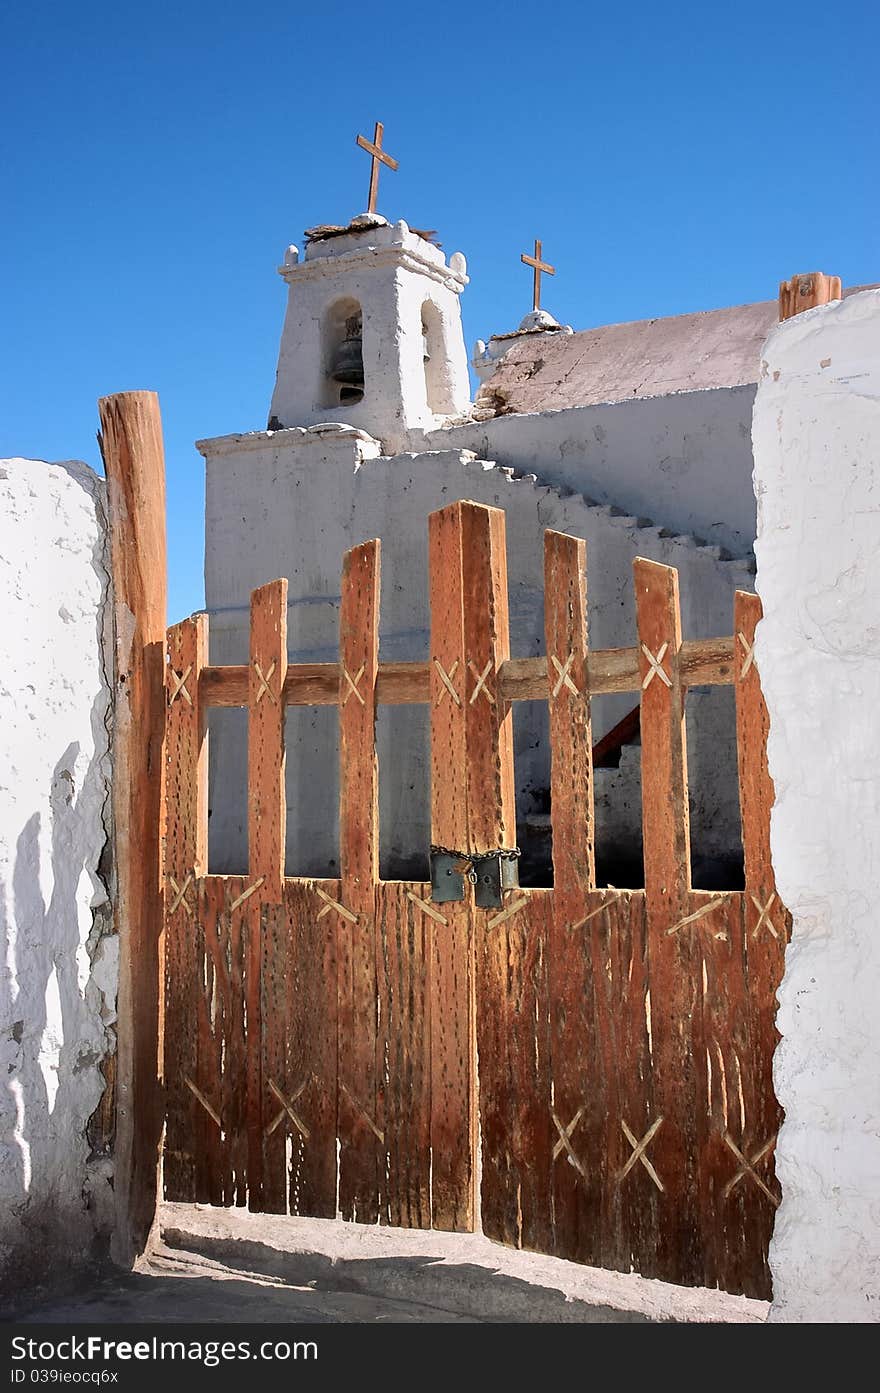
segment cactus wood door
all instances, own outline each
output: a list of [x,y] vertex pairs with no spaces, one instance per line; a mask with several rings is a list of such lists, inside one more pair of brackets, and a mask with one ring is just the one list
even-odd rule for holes
[[[644,559],[635,562],[638,645],[604,652],[587,647],[585,543],[558,533],[545,534],[545,657],[510,659],[504,514],[479,505],[456,502],[429,517],[431,633],[428,663],[379,663],[379,542],[357,546],[344,558],[338,664],[287,665],[287,581],[273,581],[252,595],[249,665],[216,669],[208,664],[206,615],[169,629],[165,875],[165,1193],[168,1198],[397,1225],[468,1230],[479,1204],[483,1230],[498,1241],[601,1266],[764,1297],[769,1294],[768,1243],[779,1195],[772,1162],[780,1112],[772,1090],[775,1000],[789,924],[770,867],[766,714],[752,651],[760,601],[737,593],[731,636],[706,642],[681,638],[676,571]],[[524,698],[549,702],[553,889],[508,889],[494,908],[479,908],[467,873],[459,900],[440,899],[429,884],[379,881],[376,703],[420,702],[430,706],[432,840],[468,868],[479,854],[516,845],[511,704]],[[691,888],[684,711],[687,686],[734,684],[746,890],[711,892]],[[645,889],[596,888],[594,867],[590,698],[606,692],[635,692],[641,701]],[[340,877],[329,881],[285,877],[284,715],[288,705],[337,704],[340,718]],[[248,875],[207,875],[206,711],[212,704],[248,709]]]

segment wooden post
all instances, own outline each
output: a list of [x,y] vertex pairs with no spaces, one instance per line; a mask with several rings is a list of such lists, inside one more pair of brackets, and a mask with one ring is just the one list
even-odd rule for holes
[[587,666],[586,542],[548,529],[544,535],[545,623],[551,754],[551,808],[554,885],[557,895],[595,888],[591,726]]
[[[636,1185],[657,1213],[656,1269],[651,1274],[667,1279],[697,1283],[703,1280],[699,1194],[699,1133],[706,1128],[694,1086],[695,1071],[701,1063],[693,1057],[703,1034],[699,1002],[701,962],[699,937],[688,926],[690,891],[690,841],[684,700],[680,656],[682,642],[677,571],[640,557],[633,562],[642,686],[641,707],[643,833],[651,1029],[650,1156],[657,1180],[636,1164],[625,1178],[631,1188]],[[640,1136],[629,1118],[623,1119],[636,1141],[627,1138],[633,1150],[649,1133]]]
[[204,1110],[192,1085],[205,1095],[199,1067],[202,981],[199,972],[200,881],[207,871],[207,769],[206,712],[200,695],[199,679],[208,657],[208,617],[201,613],[168,629],[168,643],[165,787],[167,791],[164,868],[165,886],[164,976],[165,988],[164,1075],[167,1119],[164,1176],[167,1198],[191,1202],[207,1198],[197,1173],[196,1158],[205,1148]]
[[164,673],[167,589],[164,456],[158,396],[150,392],[129,392],[102,398],[98,404],[101,429],[99,439],[107,480],[115,648],[112,816],[115,883],[114,921],[120,950],[117,1052],[117,1126],[114,1165],[116,1224],[111,1250],[116,1261],[129,1267],[145,1247],[155,1216],[162,1114],[158,1073],[160,1040],[160,942],[163,913],[161,861],[162,757],[165,717]]
[[[284,726],[285,710],[283,695],[287,669],[287,579],[278,579],[252,591],[250,611],[250,652],[248,706],[248,883],[244,897],[236,907],[245,931],[245,960],[247,1004],[247,1081],[248,1185],[250,1207],[286,1211],[286,1178],[284,1174],[284,1132],[264,1133],[266,1119],[277,1111],[277,1099],[267,1092],[269,1081],[263,1077],[262,962],[266,913],[280,917],[284,888],[286,816]],[[264,1162],[273,1174],[264,1177]]]
[[[744,861],[743,930],[750,1047],[745,1081],[745,1124],[742,1137],[733,1136],[748,1156],[760,1156],[755,1168],[770,1194],[751,1206],[751,1263],[762,1263],[764,1288],[769,1291],[770,1275],[766,1257],[779,1192],[774,1173],[775,1141],[783,1116],[773,1088],[772,1061],[779,1034],[776,1027],[777,991],[783,974],[785,950],[792,920],[777,894],[770,844],[770,816],[775,794],[767,763],[768,713],[754,656],[755,632],[763,611],[759,596],[737,591],[734,600],[734,624],[738,766]],[[734,1161],[727,1141],[726,1163]],[[760,1284],[753,1267],[750,1276]]]
[[780,283],[779,292],[779,321],[784,321],[804,311],[842,298],[842,285],[840,277],[827,275],[820,272],[795,275],[789,281]]
[[343,565],[340,629],[339,701],[340,705],[340,906],[332,910],[337,919],[338,973],[339,1206],[343,1218],[375,1224],[379,1211],[379,1149],[384,1140],[377,1116],[377,1057],[376,890],[378,879],[378,770],[375,735],[380,579],[380,543],[376,539],[346,552]]

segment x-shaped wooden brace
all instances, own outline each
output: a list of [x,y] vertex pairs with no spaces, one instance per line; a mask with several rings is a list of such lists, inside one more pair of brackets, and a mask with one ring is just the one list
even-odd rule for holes
[[315,891],[322,900],[325,901],[324,907],[318,912],[317,919],[321,918],[332,910],[337,912],[348,921],[353,924],[358,924],[357,916],[343,905],[331,897],[318,886],[314,886]]
[[572,925],[570,931],[573,932],[585,926],[589,921],[605,912],[612,905],[623,896],[623,891],[617,889],[609,884],[606,889],[614,892],[610,897],[597,907],[592,910],[579,921]]
[[264,676],[260,663],[254,659],[254,667],[260,686],[254,703],[258,705],[264,695],[268,695],[273,704],[277,704],[277,699],[274,693],[269,686],[269,682],[276,668],[276,660],[272,661]]
[[355,1111],[368,1126],[378,1140],[384,1144],[384,1131],[380,1130],[375,1124],[373,1120],[356,1099],[344,1083],[339,1083],[340,1091],[345,1094]]
[[644,1152],[663,1122],[663,1117],[659,1116],[638,1142],[625,1120],[621,1119],[621,1128],[627,1140],[633,1149],[632,1153],[623,1168],[618,1178],[618,1183],[622,1181],[637,1162],[641,1163],[660,1192],[664,1193],[664,1186],[652,1164]]
[[436,922],[444,926],[448,926],[448,921],[435,907],[430,901],[423,900],[417,895],[411,891],[407,891],[407,898],[411,901],[423,912]]
[[776,1140],[775,1135],[748,1160],[727,1132],[722,1138],[740,1164],[740,1169],[727,1184],[722,1193],[724,1198],[728,1197],[734,1188],[745,1175],[749,1175],[775,1208],[778,1208],[781,1201],[768,1187],[753,1168],[774,1148]]
[[571,1136],[586,1110],[583,1104],[577,1111],[567,1127],[563,1126],[555,1111],[551,1108],[551,1117],[559,1135],[553,1149],[552,1158],[554,1162],[564,1153],[566,1153],[570,1164],[587,1180],[587,1175],[582,1164],[573,1149],[571,1142]]
[[743,680],[748,673],[754,662],[754,643],[749,643],[742,631],[738,631],[737,637],[742,647],[746,657],[739,675],[739,680]]
[[478,697],[482,693],[491,706],[495,704],[494,696],[486,684],[486,679],[494,667],[491,658],[486,664],[481,674],[470,659],[467,666],[476,680],[476,684],[468,703],[473,705]]
[[[708,902],[695,912],[687,916],[665,931],[668,936],[675,934],[685,927],[705,917],[724,904],[724,898],[717,898]],[[728,936],[726,931],[722,930],[715,934],[715,938],[727,940]]]
[[776,900],[776,893],[772,892],[763,907],[755,895],[750,893],[750,898],[755,908],[758,912],[758,919],[752,931],[752,938],[756,939],[761,929],[765,925],[774,939],[778,939],[778,933],[770,917],[770,911]]
[[229,907],[230,911],[236,910],[252,896],[265,883],[265,876],[261,876],[230,903]]
[[656,675],[670,689],[672,683],[662,664],[669,647],[668,641],[663,643],[655,656],[643,641],[640,648],[649,662],[650,667],[642,683],[642,690],[646,690]]
[[461,701],[452,681],[460,664],[460,659],[455,659],[448,673],[436,657],[432,662],[443,684],[439,692],[434,706],[439,706],[448,691],[455,704],[460,707]]
[[220,1116],[206,1097],[187,1075],[183,1075],[184,1082],[213,1121],[222,1134],[222,1124]]
[[287,1115],[304,1139],[308,1141],[310,1137],[310,1131],[294,1110],[294,1105],[305,1090],[312,1076],[308,1074],[290,1098],[286,1098],[280,1089],[272,1079],[268,1079],[268,1086],[270,1090],[282,1106],[280,1111],[264,1131],[267,1137],[273,1133]]
[[182,886],[179,886],[174,877],[169,875],[169,882],[175,897],[169,908],[168,913],[173,914],[181,905],[192,918],[194,915],[194,910],[187,897],[187,891],[195,878],[191,871],[186,877]]
[[343,663],[342,668],[342,674],[348,684],[348,688],[340,704],[344,707],[351,696],[353,694],[361,705],[365,707],[365,699],[358,689],[359,684],[365,672],[365,663],[362,663],[353,678]]
[[487,928],[491,929],[498,926],[520,912],[529,902],[529,895],[523,895],[519,899],[514,901],[492,918],[487,921]]
[[191,707],[193,706],[192,698],[186,685],[187,680],[193,670],[193,665],[190,663],[181,675],[172,669],[172,676],[174,685],[169,694],[169,708],[173,705],[178,696],[182,696]]
[[555,700],[559,695],[564,685],[573,695],[579,695],[579,689],[569,674],[575,658],[575,653],[571,652],[563,666],[555,655],[551,655],[551,662],[555,668],[558,675],[557,680],[552,690],[551,699]]

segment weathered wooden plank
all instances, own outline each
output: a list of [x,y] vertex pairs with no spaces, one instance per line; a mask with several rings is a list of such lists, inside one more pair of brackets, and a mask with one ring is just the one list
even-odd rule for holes
[[500,692],[498,674],[510,651],[505,520],[504,510],[463,502],[461,512],[465,663],[464,708],[466,721],[468,841],[466,850],[477,851],[516,846],[512,711]]
[[289,1204],[291,1214],[330,1218],[336,1216],[337,1164],[336,1124],[337,1108],[337,1029],[338,931],[350,927],[331,913],[324,913],[327,902],[316,891],[337,900],[340,895],[339,881],[306,882],[289,881],[285,891],[291,948],[288,972],[288,1079],[293,1093],[306,1084],[300,1099],[302,1120],[310,1133],[307,1140],[298,1129],[288,1127],[292,1143]]
[[[260,979],[265,906],[281,906],[283,893],[286,817],[283,689],[287,670],[287,579],[276,580],[252,592],[250,612],[250,657],[248,683],[248,882],[235,912],[242,914],[242,932],[247,948],[246,991],[247,1013],[247,1051],[248,1183],[251,1208],[264,1208],[263,1185],[264,1131],[267,1115],[272,1107],[262,1069],[263,1052]],[[273,1204],[284,1191],[283,1180],[275,1179]],[[277,1028],[272,1017],[264,1025],[270,1033]]]
[[494,912],[477,911],[475,954],[478,998],[477,1031],[480,1068],[480,1107],[482,1176],[481,1215],[483,1231],[492,1238],[516,1247],[545,1252],[554,1251],[550,1188],[551,1152],[553,1143],[547,970],[553,891],[511,892],[507,906]]
[[706,1089],[698,1105],[708,1118],[709,1127],[699,1169],[705,1225],[703,1236],[705,1285],[717,1285],[735,1294],[750,1290],[750,1277],[756,1264],[760,1272],[764,1261],[755,1227],[755,1196],[741,1183],[729,1190],[728,1183],[737,1165],[730,1146],[743,1147],[749,1109],[752,1053],[751,1008],[746,986],[742,895],[696,892],[691,911],[697,910],[697,894],[706,912],[691,930],[699,942],[702,961],[701,1009],[704,1017],[702,1074]]
[[759,597],[737,591],[734,609],[737,678],[736,687],[738,760],[746,890],[743,897],[745,961],[751,1036],[748,1116],[742,1152],[746,1157],[759,1156],[754,1168],[766,1190],[748,1172],[736,1187],[748,1186],[758,1229],[756,1244],[762,1255],[749,1274],[755,1293],[769,1294],[770,1274],[766,1256],[779,1189],[774,1166],[775,1142],[783,1116],[773,1088],[772,1058],[780,1036],[776,1026],[777,992],[784,968],[784,957],[792,920],[778,897],[770,850],[770,816],[775,795],[767,764],[769,718],[753,653],[756,626],[762,614]]
[[107,481],[110,561],[115,645],[112,815],[114,830],[114,923],[120,944],[114,1161],[114,1258],[126,1268],[144,1250],[155,1217],[162,1127],[162,1102],[158,1075],[162,1049],[162,979],[163,875],[161,862],[163,745],[166,697],[164,687],[167,574],[166,562],[164,453],[158,398],[153,392],[127,392],[99,400],[100,444]]
[[431,1228],[431,1139],[430,962],[433,932],[443,907],[430,905],[430,885],[390,881],[378,887],[377,906],[380,1071],[377,1124],[384,1135],[385,1164],[382,1185],[381,1221],[404,1227]]
[[[248,944],[243,930],[244,916],[229,909],[247,889],[247,877],[209,877],[205,881],[205,902],[213,912],[204,914],[203,923],[207,948],[215,957],[217,978],[222,988],[221,999],[226,1005],[223,1016],[224,1052],[222,1075],[222,1113],[226,1143],[225,1179],[228,1187],[226,1204],[245,1205],[248,1201],[248,1115],[246,1017],[245,1011],[248,962]],[[212,923],[216,926],[216,936],[209,934]]]
[[339,1204],[343,1218],[375,1223],[379,1210],[379,1171],[383,1142],[377,1122],[377,1006],[375,898],[378,875],[378,770],[375,743],[375,727],[380,577],[380,543],[373,540],[347,552],[343,566],[340,623],[340,898],[345,913],[328,906],[337,919],[338,950]]
[[[482,1162],[481,1205],[486,1231],[518,1244],[523,1242],[523,1178],[517,1156],[523,1156],[523,1139],[519,1125],[520,1109],[541,1105],[531,1072],[537,1045],[534,1007],[518,1020],[518,1006],[524,994],[534,993],[531,960],[521,973],[514,965],[521,961],[520,924],[509,925],[527,906],[529,896],[512,891],[502,911],[472,910],[475,945],[475,984]],[[466,503],[460,505],[464,662],[462,701],[465,728],[467,799],[467,839],[463,846],[471,853],[516,846],[513,768],[512,715],[498,684],[499,667],[509,656],[509,628],[504,517],[503,511]],[[535,1143],[534,1178],[546,1191],[548,1146],[541,1148]],[[541,952],[544,938],[543,927],[532,935],[531,950]],[[525,1195],[532,1231],[539,1217]],[[549,1140],[549,1118],[541,1118]],[[540,1151],[545,1157],[543,1177],[540,1172]]]
[[[681,651],[682,680],[688,685],[730,685],[733,681],[733,639],[729,638],[684,641]],[[431,663],[380,663],[376,687],[377,704],[426,704],[431,700],[432,684]],[[638,692],[641,680],[637,648],[594,650],[587,658],[590,690],[594,694]],[[299,664],[289,666],[284,691],[284,705],[337,705],[339,700],[339,669],[337,664]],[[507,660],[501,664],[498,681],[505,701],[542,699],[546,696],[547,660],[543,657]],[[248,691],[248,669],[244,666],[208,666],[202,673],[203,698],[207,706],[246,706]]]
[[167,635],[165,773],[166,820],[164,866],[165,877],[164,922],[165,1005],[164,1066],[167,1116],[164,1171],[166,1198],[193,1201],[197,1195],[196,1155],[202,1132],[193,1086],[198,1087],[199,1029],[199,880],[207,871],[207,751],[205,713],[199,697],[198,679],[208,651],[208,616],[200,614],[170,628]]
[[283,693],[287,670],[287,579],[278,579],[252,592],[250,610],[250,656],[248,702],[248,824],[249,872],[253,878],[262,880],[259,898],[262,903],[281,904],[284,873],[286,822],[284,719]]
[[551,810],[554,886],[557,896],[593,888],[595,884],[592,748],[589,689],[587,683],[587,620],[586,545],[582,540],[546,530],[544,540],[545,634],[548,665],[548,687],[551,758]]
[[[625,1128],[639,1140],[648,1134],[658,1114],[653,1095],[646,898],[642,891],[608,892],[606,912],[591,921],[592,942],[589,948],[599,1009],[604,1011],[611,1023],[609,1032],[600,1034],[600,1042],[610,1041],[605,1069],[607,1108],[607,1126],[604,1155],[605,1195],[602,1206],[604,1265],[654,1276],[658,1273],[657,1251],[660,1207],[664,1199],[641,1160],[632,1164],[632,1147]],[[647,1162],[652,1158],[652,1143],[644,1148]],[[609,964],[602,980],[601,963]]]
[[[430,948],[432,1216],[433,1227],[452,1230],[474,1226],[474,1171],[476,1114],[474,1064],[473,941],[470,905],[464,902],[437,905],[442,921],[432,921]],[[431,736],[431,839],[433,844],[464,852],[468,843],[466,713],[467,694],[462,561],[462,504],[457,502],[429,516]]]
[[547,1200],[552,1213],[554,1252],[585,1262],[599,1262],[603,1253],[600,1219],[607,1083],[601,1051],[590,948],[603,896],[587,898],[595,883],[593,824],[592,751],[587,641],[586,543],[549,530],[544,534],[545,632],[551,751],[551,808],[554,887],[548,930],[547,1011],[553,1094],[547,1105],[551,1151]]
[[282,1214],[288,1213],[288,1144],[292,1143],[291,1154],[300,1147],[301,1108],[298,1084],[291,1079],[289,1040],[292,1026],[289,996],[293,949],[286,904],[265,904],[261,911],[259,942],[260,959],[261,1061],[262,1112],[261,1119],[261,1192],[259,1208],[263,1212]]
[[[702,1027],[699,993],[701,961],[690,925],[690,860],[684,703],[679,657],[681,638],[677,572],[642,558],[635,560],[634,573],[642,684],[641,707],[643,838],[647,918],[654,1117],[650,1119],[650,1161],[657,1174],[656,1182],[640,1161],[631,1166],[628,1179],[640,1187],[653,1184],[662,1197],[657,1224],[657,1274],[665,1279],[690,1284],[702,1281],[701,1212],[699,1185],[700,1143],[694,1052],[701,1047]],[[633,1154],[644,1139],[633,1132]]]
[[200,1197],[213,1204],[243,1204],[247,1202],[247,1091],[244,977],[244,947],[241,934],[241,916],[231,914],[229,907],[246,888],[247,878],[208,876],[200,881],[198,992],[199,1038],[198,1086],[204,1102],[198,1099],[199,1147],[205,1148]]

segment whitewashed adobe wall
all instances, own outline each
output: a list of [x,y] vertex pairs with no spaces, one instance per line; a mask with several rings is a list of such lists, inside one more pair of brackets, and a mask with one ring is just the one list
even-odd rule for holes
[[0,1289],[18,1290],[97,1256],[105,1245],[112,1215],[110,1158],[91,1154],[88,1125],[105,1089],[101,1066],[112,1047],[116,988],[116,939],[110,932],[109,902],[100,867],[105,846],[109,769],[109,690],[105,674],[106,536],[103,482],[83,464],[0,459],[0,591],[5,599],[0,639],[0,913],[3,923],[0,969]]
[[678,533],[691,534],[738,557],[750,556],[755,533],[755,503],[751,481],[752,461],[750,433],[755,387],[744,386],[675,393],[660,397],[585,406],[538,414],[509,415],[412,434],[409,449],[466,449],[522,472],[536,470],[544,484],[585,495],[600,504],[613,505]]
[[868,291],[797,316],[773,330],[764,348],[766,365],[757,395],[753,431],[758,508],[757,585],[767,615],[758,630],[756,654],[770,713],[769,766],[777,792],[770,833],[778,890],[794,917],[777,1021],[783,1038],[775,1058],[776,1091],[786,1113],[778,1144],[777,1165],[783,1193],[770,1254],[775,1294],[770,1318],[787,1321],[880,1321],[880,857],[880,433],[880,292]]
[[[687,637],[711,637],[731,632],[734,589],[751,589],[753,579],[745,563],[720,559],[718,550],[638,523],[618,510],[590,506],[576,493],[565,494],[460,451],[380,456],[378,443],[361,433],[324,427],[249,434],[199,442],[207,464],[206,521],[206,598],[210,616],[212,663],[247,662],[249,592],[277,575],[289,577],[289,642],[292,661],[335,661],[338,653],[339,583],[342,555],[348,547],[375,536],[382,537],[381,660],[412,661],[428,658],[427,516],[431,511],[462,497],[504,508],[507,520],[512,651],[517,657],[543,653],[543,529],[552,527],[587,539],[591,642],[595,648],[635,643],[632,559],[641,554],[679,568],[684,629]],[[297,708],[287,713],[288,874],[335,874],[338,716],[331,708]],[[430,838],[427,707],[380,708],[378,727],[381,858],[394,876],[421,876]],[[711,863],[739,837],[731,690],[710,693],[696,688],[691,695],[695,858]],[[210,838],[212,870],[231,873],[246,868],[246,725],[242,711],[212,712],[209,743],[212,778]],[[600,852],[620,844],[621,814],[626,811],[630,854],[640,854],[638,771],[627,760],[620,771],[603,771],[597,779],[597,823]],[[518,807],[527,816],[532,810],[530,793],[548,784],[546,705],[522,702],[514,715]],[[632,695],[596,699],[594,728],[598,739],[635,704]]]

